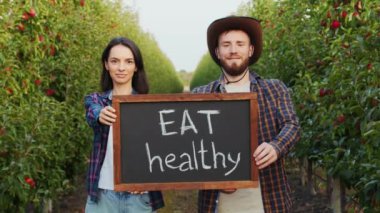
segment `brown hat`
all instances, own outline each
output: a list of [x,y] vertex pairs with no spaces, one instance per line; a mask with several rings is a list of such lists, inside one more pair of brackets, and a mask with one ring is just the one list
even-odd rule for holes
[[207,32],[207,38],[208,48],[211,55],[214,61],[220,66],[220,61],[216,55],[215,50],[218,45],[219,38],[220,34],[226,31],[231,30],[241,30],[247,33],[250,39],[251,43],[254,47],[254,51],[253,55],[249,58],[249,65],[254,64],[259,58],[261,54],[262,50],[262,32],[260,22],[259,20],[250,17],[236,16],[230,16],[216,20],[209,25]]

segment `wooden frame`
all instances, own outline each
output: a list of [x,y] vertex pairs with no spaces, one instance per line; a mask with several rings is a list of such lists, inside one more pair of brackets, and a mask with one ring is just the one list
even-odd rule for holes
[[[240,188],[250,188],[258,187],[258,170],[253,160],[253,151],[258,147],[258,116],[257,93],[231,93],[229,94],[213,93],[211,94],[168,94],[120,96],[112,96],[113,107],[116,111],[117,117],[116,121],[113,126],[113,132],[114,142],[113,146],[114,150],[114,181],[115,191],[144,191],[180,189],[217,189]],[[121,162],[120,113],[120,105],[124,103],[134,103],[138,102],[142,103],[171,102],[184,102],[225,101],[229,101],[232,100],[240,100],[249,101],[250,127],[250,149],[252,159],[250,163],[251,167],[251,178],[246,180],[232,181],[213,181],[201,182],[197,181],[193,182],[145,183],[123,183],[121,180]]]

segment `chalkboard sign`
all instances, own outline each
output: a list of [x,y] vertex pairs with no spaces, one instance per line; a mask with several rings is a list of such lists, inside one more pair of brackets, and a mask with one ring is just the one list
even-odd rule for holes
[[257,95],[253,93],[232,93],[230,94],[184,94],[113,96],[113,106],[116,110],[117,120],[113,125],[114,137],[114,173],[115,191],[165,190],[170,189],[214,189],[258,187],[258,172],[253,160],[252,154],[257,147],[257,130],[258,116]]

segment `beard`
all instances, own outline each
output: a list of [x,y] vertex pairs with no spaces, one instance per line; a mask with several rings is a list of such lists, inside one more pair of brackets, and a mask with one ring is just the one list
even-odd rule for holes
[[220,63],[223,69],[228,75],[233,76],[238,76],[242,74],[248,67],[249,63],[249,58],[245,58],[240,65],[235,62],[233,64],[229,65],[225,60],[221,60]]

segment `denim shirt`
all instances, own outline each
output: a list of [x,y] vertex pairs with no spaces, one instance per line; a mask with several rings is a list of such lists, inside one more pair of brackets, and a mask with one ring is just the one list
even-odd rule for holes
[[[84,101],[86,112],[86,118],[87,122],[94,132],[93,144],[87,176],[87,191],[92,201],[97,202],[99,190],[98,186],[101,168],[103,164],[106,152],[108,137],[110,126],[101,124],[99,121],[100,112],[104,107],[112,105],[112,89],[102,93],[93,93],[89,95],[85,96]],[[149,193],[151,200],[152,209],[156,210],[163,207],[164,203],[162,195],[160,191],[151,191]],[[132,94],[137,94],[133,90]]]

